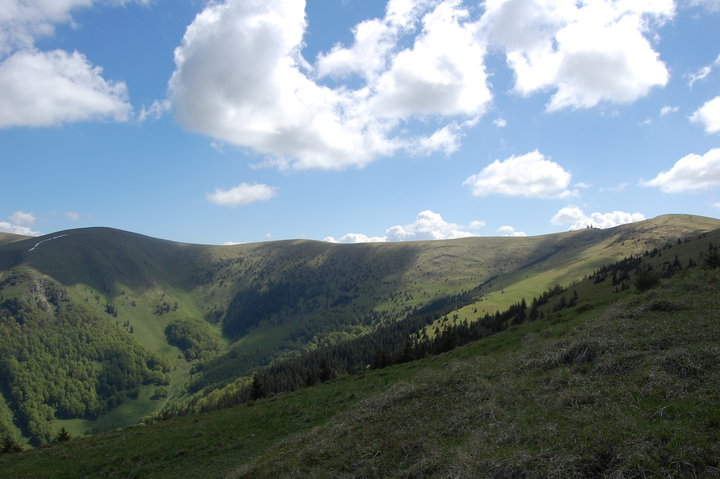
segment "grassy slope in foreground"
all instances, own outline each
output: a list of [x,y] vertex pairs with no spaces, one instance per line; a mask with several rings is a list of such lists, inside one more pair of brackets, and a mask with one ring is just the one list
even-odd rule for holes
[[306,477],[711,477],[718,471],[720,414],[720,328],[718,321],[720,272],[693,269],[643,294],[627,292],[581,300],[576,308],[549,315],[545,320],[527,323],[437,357],[330,381],[317,387],[258,401],[252,405],[196,415],[16,454],[0,455],[0,477],[243,477],[263,478]]

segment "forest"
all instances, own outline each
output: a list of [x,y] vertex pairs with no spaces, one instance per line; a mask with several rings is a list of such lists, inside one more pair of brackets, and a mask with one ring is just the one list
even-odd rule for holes
[[[15,413],[15,425],[6,416],[0,426],[2,436],[12,435],[16,427],[36,446],[54,440],[56,435],[50,423],[55,419],[72,418],[96,418],[130,397],[136,396],[140,386],[150,384],[167,385],[170,366],[166,359],[148,351],[139,345],[107,315],[103,316],[79,304],[70,303],[62,286],[49,280],[37,280],[32,294],[23,299],[0,297],[0,391]],[[15,281],[21,280],[22,273],[9,276]]]

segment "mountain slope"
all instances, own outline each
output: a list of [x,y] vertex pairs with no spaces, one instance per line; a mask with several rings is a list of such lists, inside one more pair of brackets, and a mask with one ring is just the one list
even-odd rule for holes
[[[204,389],[205,394],[251,372],[258,366],[370,333],[383,324],[390,324],[433,304],[462,294],[465,299],[451,321],[476,321],[485,314],[503,310],[523,297],[530,298],[555,285],[579,280],[604,264],[719,227],[719,220],[687,215],[671,215],[606,230],[591,229],[527,238],[496,237],[424,242],[347,245],[298,240],[231,246],[188,245],[106,228],[75,229],[35,238],[15,238],[0,245],[0,316],[7,325],[9,344],[2,353],[12,358],[15,346],[30,329],[16,329],[18,309],[26,310],[37,322],[59,323],[64,310],[80,311],[104,325],[102,336],[90,340],[124,336],[143,358],[159,357],[170,364],[167,376],[154,382],[170,382],[167,388],[158,392],[138,375],[124,391],[140,391],[134,400],[131,394],[109,396],[123,397],[120,406],[99,417],[87,413],[88,403],[74,416],[49,403],[33,408],[56,430],[64,426],[78,435],[102,423],[107,427],[125,425],[186,394],[189,379],[193,390]],[[22,400],[11,398],[12,380],[0,400],[0,417],[14,411],[16,425],[36,441],[44,441],[21,424]],[[100,368],[104,359],[97,355],[89,362]]]
[[718,312],[719,270],[685,267],[691,257],[695,265],[708,266],[714,250],[708,246],[720,242],[720,230],[701,237],[643,256],[638,272],[651,268],[657,273],[682,256],[683,268],[642,293],[632,289],[613,293],[603,271],[574,285],[580,293],[577,305],[555,311],[552,303],[544,306],[545,318],[520,324],[442,355],[332,380],[311,388],[258,400],[239,407],[200,414],[16,454],[0,455],[0,472],[16,478],[99,476],[271,478],[310,477],[713,477],[717,475],[720,373]]
[[29,238],[29,237],[21,235],[19,235],[8,233],[0,232],[0,245],[7,243],[9,243],[23,240]]

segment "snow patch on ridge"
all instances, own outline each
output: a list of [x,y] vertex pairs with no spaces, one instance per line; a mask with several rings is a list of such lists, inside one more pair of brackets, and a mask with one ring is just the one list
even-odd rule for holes
[[39,246],[43,243],[50,241],[67,236],[69,235],[67,234],[63,234],[54,237],[43,240],[42,240],[37,243],[31,248],[27,252],[31,252],[33,251]]

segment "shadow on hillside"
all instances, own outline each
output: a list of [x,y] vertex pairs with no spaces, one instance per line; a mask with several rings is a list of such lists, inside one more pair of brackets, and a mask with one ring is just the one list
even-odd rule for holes
[[[222,322],[223,331],[228,337],[239,339],[261,324],[265,327],[284,327],[287,332],[286,341],[303,344],[329,333],[356,327],[370,327],[389,318],[376,311],[378,306],[389,301],[404,285],[402,278],[415,265],[419,247],[413,244],[357,244],[349,245],[304,241],[291,241],[257,246],[255,253],[263,257],[262,267],[253,272],[254,279],[237,292],[227,307]],[[277,354],[266,349],[249,350],[236,347],[205,366],[203,385],[221,382],[265,364]]]

